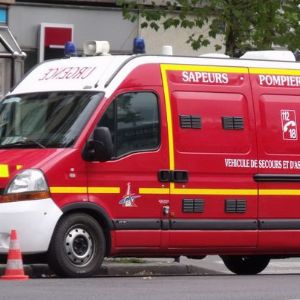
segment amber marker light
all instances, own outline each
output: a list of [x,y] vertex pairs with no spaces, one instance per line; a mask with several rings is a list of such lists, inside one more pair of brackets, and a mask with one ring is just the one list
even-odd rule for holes
[[2,203],[14,202],[23,201],[36,200],[45,199],[50,197],[50,193],[46,191],[44,192],[29,192],[12,194],[4,195],[0,197]]

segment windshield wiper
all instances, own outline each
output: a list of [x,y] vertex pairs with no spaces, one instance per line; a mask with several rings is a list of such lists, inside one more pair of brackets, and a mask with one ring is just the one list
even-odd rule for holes
[[20,140],[16,142],[4,144],[2,146],[0,143],[0,148],[6,148],[23,147],[25,148],[33,146],[38,146],[40,148],[47,148],[44,145],[39,142],[35,140],[27,139],[23,139],[25,140]]

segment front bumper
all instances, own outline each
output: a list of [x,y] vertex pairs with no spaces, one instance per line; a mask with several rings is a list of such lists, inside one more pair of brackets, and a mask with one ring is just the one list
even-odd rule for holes
[[10,237],[10,233],[12,229],[16,230],[22,254],[27,254],[42,253],[47,251],[50,243],[53,232],[58,221],[62,214],[61,210],[54,202],[51,198],[47,198],[47,199],[6,203],[0,203],[0,254],[7,253],[9,249]]

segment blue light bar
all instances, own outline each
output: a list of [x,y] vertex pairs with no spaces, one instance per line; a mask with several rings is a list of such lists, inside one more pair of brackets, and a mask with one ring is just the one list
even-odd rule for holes
[[136,54],[141,54],[145,53],[145,43],[143,38],[137,37],[135,39],[134,37],[133,46],[133,53]]
[[70,42],[68,42],[65,44],[64,53],[66,57],[68,57],[75,56],[76,54],[76,49],[75,44],[69,41]]

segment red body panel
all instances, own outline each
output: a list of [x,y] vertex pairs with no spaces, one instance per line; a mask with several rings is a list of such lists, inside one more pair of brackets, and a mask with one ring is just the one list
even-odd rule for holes
[[[171,195],[171,210],[172,218],[181,219],[219,220],[226,219],[257,219],[257,196],[241,195],[223,195],[222,190],[231,189],[257,189],[257,184],[252,180],[256,170],[249,171],[245,168],[237,168],[231,169],[226,167],[225,160],[232,158],[244,160],[249,160],[256,156],[257,150],[256,145],[253,108],[251,100],[251,92],[249,76],[245,74],[229,74],[228,83],[224,86],[207,83],[187,83],[182,80],[182,71],[167,71],[168,81],[172,111],[172,118],[174,133],[174,170],[187,170],[189,175],[189,181],[183,184],[175,183],[175,189],[180,189],[182,194]],[[201,247],[229,247],[234,246],[255,247],[257,243],[256,231],[246,231],[241,234],[221,230],[217,232],[209,234],[205,231],[194,230],[188,234],[175,230],[170,232],[170,247]],[[205,207],[203,213],[186,213],[182,211],[182,200],[187,199],[203,199]],[[222,125],[222,117],[244,116],[244,130],[223,130]],[[226,200],[233,200],[235,199],[247,201],[247,210],[243,213],[229,213],[224,210]],[[202,125],[200,129],[181,128],[178,116],[191,115],[200,118]],[[213,190],[207,194],[189,192],[186,196],[185,189],[194,189]]]
[[[172,126],[172,138],[167,128],[161,127],[162,141],[161,148],[155,153],[140,153],[124,159],[121,164],[126,169],[126,160],[132,162],[139,156],[153,167],[153,174],[162,168],[188,171],[188,181],[181,183],[170,183],[170,198],[154,195],[149,196],[153,201],[146,207],[147,214],[141,209],[115,208],[121,218],[154,218],[161,217],[162,222],[181,222],[186,226],[185,230],[175,227],[157,233],[145,231],[115,231],[115,253],[140,253],[134,249],[142,247],[146,253],[146,247],[157,247],[159,240],[155,236],[162,235],[160,253],[205,253],[204,249],[212,253],[248,253],[282,252],[285,244],[294,253],[300,247],[293,235],[297,231],[265,230],[263,224],[267,218],[272,222],[299,219],[298,197],[286,195],[269,195],[267,190],[296,189],[297,183],[261,182],[254,177],[258,175],[299,174],[299,171],[291,172],[291,168],[298,169],[298,143],[282,140],[280,110],[297,110],[297,89],[289,90],[284,97],[280,96],[282,90],[277,87],[261,87],[257,85],[257,75],[250,74],[246,68],[240,73],[235,71],[226,73],[227,77],[210,78],[201,80],[192,74],[185,72],[185,66],[173,68],[166,66],[164,70],[166,81],[161,83],[164,89],[164,96],[160,93],[162,125]],[[132,90],[132,82],[135,90],[147,88],[147,81],[158,84],[155,78],[159,78],[158,72],[153,66],[150,80],[148,71],[151,67],[138,67],[138,77],[135,71],[121,84],[122,90]],[[200,130],[182,128],[180,124],[180,116],[199,116],[201,124]],[[243,121],[243,130],[226,130],[222,124],[223,117],[241,117]],[[202,200],[205,207],[202,212],[183,212],[183,204],[185,200]],[[227,201],[244,201],[246,208],[242,211],[227,211],[225,207]],[[211,221],[221,225],[217,230],[201,229],[201,222]],[[237,225],[241,222],[257,222],[257,227],[247,231]],[[143,235],[152,238],[153,243],[141,242],[139,245],[133,240]],[[167,216],[162,213],[162,206],[156,202],[168,204],[170,210]],[[157,187],[161,185],[154,176],[148,184],[149,187]],[[227,226],[226,220],[232,222],[230,226],[236,226],[236,230],[222,230],[222,225]],[[152,164],[152,157],[166,157],[164,164],[156,160]],[[289,170],[284,170],[284,160],[291,160]],[[171,118],[168,123],[168,100]],[[280,105],[283,98],[289,105]],[[120,160],[116,166],[119,170]]]
[[[113,225],[109,233],[110,255],[166,255],[224,253],[235,254],[247,253],[284,254],[300,254],[300,203],[299,199],[300,151],[296,121],[300,119],[300,88],[265,84],[262,78],[249,68],[148,64],[137,67],[124,79],[113,93],[100,104],[72,149],[56,149],[12,150],[0,152],[2,163],[9,165],[11,177],[17,172],[17,165],[27,168],[39,168],[44,171],[54,200],[63,210],[68,204],[87,202],[99,205]],[[82,154],[87,141],[111,103],[119,96],[131,92],[150,92],[158,98],[160,142],[157,148],[147,151],[137,151],[106,162],[84,161]],[[7,184],[7,178],[1,178],[1,188]],[[260,69],[259,74],[268,71]],[[162,172],[168,176],[163,179]],[[125,204],[128,197],[130,205]]]
[[[89,201],[97,204],[104,208],[108,213],[111,219],[116,220],[139,219],[143,220],[152,219],[160,221],[162,217],[163,204],[169,201],[169,194],[140,194],[139,190],[148,188],[155,189],[163,189],[168,190],[169,184],[167,183],[162,185],[158,180],[157,176],[159,169],[167,169],[169,164],[168,153],[168,149],[167,126],[165,118],[165,108],[163,92],[161,87],[160,70],[159,65],[148,65],[135,69],[125,80],[107,103],[106,107],[119,95],[125,92],[136,91],[144,91],[153,92],[160,100],[159,104],[161,137],[159,146],[156,150],[133,153],[116,160],[102,163],[98,162],[87,163],[88,173],[88,187],[104,187],[119,188],[118,192],[103,194],[92,191],[89,195]],[[112,249],[112,253],[122,251],[123,248],[142,248],[146,249],[147,247],[160,249],[161,245],[161,230],[155,230],[151,231],[143,230],[115,230],[114,235]],[[119,203],[127,196],[129,188],[131,195],[137,197],[133,206],[127,207]]]
[[[259,174],[292,175],[300,175],[299,163],[300,157],[300,144],[297,135],[289,137],[283,131],[284,122],[283,117],[288,112],[286,123],[290,121],[295,121],[300,120],[300,104],[299,100],[300,88],[284,86],[268,86],[260,82],[260,76],[255,74],[251,76],[251,82],[253,89],[253,96],[256,118],[258,148]],[[300,208],[299,195],[291,194],[287,194],[284,190],[295,190],[299,189],[299,182],[283,181],[278,182],[259,182],[259,191],[279,189],[282,191],[274,195],[266,195],[261,192],[259,197],[258,218],[264,219],[283,220],[281,219],[292,220],[299,219],[300,215]],[[279,248],[283,251],[299,249],[298,235],[298,231],[289,231],[276,230],[272,231],[260,231],[258,247],[272,251]],[[295,113],[292,116],[291,112]]]

